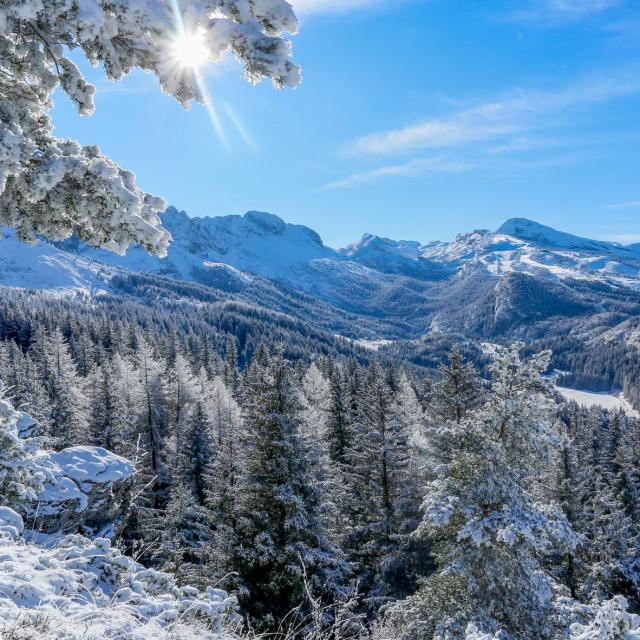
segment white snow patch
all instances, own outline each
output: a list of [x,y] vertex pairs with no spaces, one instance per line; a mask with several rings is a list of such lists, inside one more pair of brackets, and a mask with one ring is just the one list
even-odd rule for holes
[[377,351],[382,347],[393,343],[393,340],[385,339],[360,339],[355,341],[355,343],[365,348],[370,350]]
[[614,394],[603,392],[592,392],[579,390],[556,386],[556,390],[568,401],[574,401],[581,406],[586,407],[592,407],[597,406],[612,411],[623,411],[629,415],[640,418],[640,414],[631,405],[622,394]]
[[64,474],[77,482],[110,483],[126,479],[132,475],[134,470],[132,462],[101,447],[75,446],[50,455],[51,459],[61,467]]
[[[13,535],[0,535],[0,635],[11,630],[15,631],[13,637],[77,640],[121,639],[136,640],[166,640],[178,638],[186,640],[231,640],[232,636],[225,631],[226,623],[236,623],[237,600],[218,589],[208,588],[204,593],[190,587],[178,587],[173,577],[168,574],[143,567],[111,546],[110,541],[104,538],[92,540],[76,535],[65,536],[52,548],[23,540]],[[7,508],[0,508],[0,524],[11,520],[16,531],[19,527],[19,516]]]
[[60,294],[83,292],[92,293],[103,293],[107,288],[106,282],[115,270],[97,262],[60,250],[46,242],[38,241],[33,245],[27,245],[17,239],[14,231],[0,227],[0,286],[25,289],[48,289]]

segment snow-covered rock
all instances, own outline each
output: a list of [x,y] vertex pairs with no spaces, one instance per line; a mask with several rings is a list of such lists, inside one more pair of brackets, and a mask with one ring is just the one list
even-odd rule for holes
[[130,481],[134,472],[133,463],[100,447],[77,446],[55,452],[42,449],[42,440],[30,436],[31,431],[37,430],[37,423],[27,414],[15,410],[2,396],[3,386],[0,381],[0,499],[5,506],[19,512],[25,519],[29,528],[48,533],[64,532],[114,532],[120,523],[129,497]]
[[29,519],[35,529],[48,533],[61,531],[74,532],[79,530],[105,533],[114,531],[120,523],[129,497],[130,481],[134,472],[133,463],[100,447],[76,446],[57,452],[44,451],[38,458],[40,465],[48,471],[47,479],[29,511]]
[[15,540],[24,532],[24,525],[22,517],[11,508],[4,506],[0,506],[0,538],[7,538]]
[[224,628],[237,622],[237,601],[221,590],[210,588],[203,593],[191,587],[178,587],[173,577],[168,574],[146,568],[122,554],[105,538],[90,540],[78,535],[70,535],[57,540],[54,546],[26,542],[17,535],[2,535],[10,527],[19,532],[20,516],[9,509],[0,508],[0,631],[16,631],[11,637],[29,639],[100,640],[108,638],[134,640],[166,640],[173,639],[226,640],[232,637]]

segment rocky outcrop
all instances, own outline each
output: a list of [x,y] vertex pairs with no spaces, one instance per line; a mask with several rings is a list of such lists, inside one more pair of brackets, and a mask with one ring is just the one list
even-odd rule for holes
[[121,525],[128,506],[131,482],[134,470],[133,463],[100,447],[78,446],[65,449],[59,452],[42,451],[38,459],[39,464],[48,471],[47,479],[27,517],[29,526],[41,532],[50,533],[62,531],[112,536]]
[[28,528],[45,533],[80,533],[112,536],[122,524],[128,505],[134,466],[132,462],[100,447],[76,446],[57,452],[44,450],[42,438],[32,436],[40,430],[37,422],[27,414],[15,410],[3,396],[4,386],[0,380],[0,504],[15,510],[24,518]]

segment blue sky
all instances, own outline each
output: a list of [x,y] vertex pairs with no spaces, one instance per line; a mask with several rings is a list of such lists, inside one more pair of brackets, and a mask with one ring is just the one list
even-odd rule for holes
[[398,239],[449,239],[459,231],[496,227],[508,217],[528,217],[572,233],[621,241],[640,242],[640,1],[628,0],[296,0],[302,28],[294,40],[294,60],[303,66],[304,82],[297,90],[276,91],[266,82],[254,88],[241,79],[238,66],[230,59],[206,68],[206,81],[220,116],[224,140],[214,131],[205,108],[196,104],[188,112],[159,90],[153,78],[137,72],[118,84],[105,81],[99,71],[84,67],[98,88],[96,114],[80,118],[63,96],[58,96],[53,116],[58,134],[96,145],[137,176],[140,186],[193,215],[222,215],[256,209],[278,214],[286,220],[312,226],[330,246],[342,246],[369,232]]

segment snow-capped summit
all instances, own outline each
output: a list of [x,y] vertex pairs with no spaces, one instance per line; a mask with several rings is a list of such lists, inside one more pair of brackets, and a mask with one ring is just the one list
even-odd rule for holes
[[398,241],[387,238],[374,235],[369,233],[365,233],[360,240],[349,245],[339,250],[342,253],[350,257],[365,256],[375,254],[390,256],[399,255],[408,258],[416,259],[419,257],[421,245],[416,241],[406,241],[402,240]]
[[572,250],[608,253],[619,255],[630,255],[634,253],[632,248],[616,243],[589,239],[558,231],[550,227],[525,218],[511,218],[501,225],[495,233],[507,235],[548,247],[568,249]]
[[414,240],[395,240],[366,233],[359,241],[338,250],[326,246],[316,231],[305,226],[287,223],[276,215],[257,211],[219,217],[192,217],[174,207],[169,207],[162,216],[164,225],[174,237],[167,256],[164,260],[148,254],[143,248],[132,248],[124,257],[89,247],[73,239],[55,245],[41,241],[34,247],[23,246],[8,232],[0,243],[0,284],[38,288],[95,290],[108,287],[109,276],[118,272],[146,272],[211,285],[225,283],[235,291],[246,287],[258,276],[300,291],[347,311],[372,313],[389,312],[392,306],[399,315],[408,303],[416,309],[425,303],[424,293],[434,284],[469,269],[483,270],[489,275],[499,277],[514,271],[550,280],[601,280],[620,286],[640,288],[640,248],[578,237],[526,219],[516,218],[508,220],[495,231],[481,229],[458,235],[453,241],[422,244]]
[[169,207],[162,216],[163,225],[169,230],[173,238],[167,257],[162,259],[149,255],[143,248],[135,247],[122,257],[72,242],[62,243],[62,247],[101,262],[125,268],[134,272],[143,271],[168,275],[185,279],[192,279],[194,271],[208,268],[213,264],[225,263],[240,270],[276,279],[290,280],[290,274],[315,259],[342,258],[338,253],[324,245],[319,235],[308,227],[287,223],[277,216],[266,212],[251,211],[241,215],[232,215],[217,217],[191,217],[174,207]]
[[586,239],[559,231],[531,220],[513,217],[501,225],[496,232],[481,230],[459,235],[450,243],[443,244],[423,251],[424,256],[456,270],[471,264],[482,266],[491,274],[499,276],[512,272],[526,273],[549,279],[606,280],[620,285],[640,287],[640,254],[633,248],[610,242]]
[[353,261],[385,273],[396,274],[424,279],[433,277],[437,267],[429,260],[423,256],[423,248],[420,243],[416,241],[402,240],[398,241],[366,233],[358,241],[338,250]]

